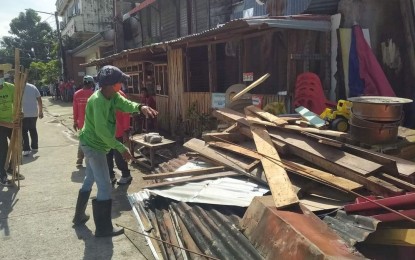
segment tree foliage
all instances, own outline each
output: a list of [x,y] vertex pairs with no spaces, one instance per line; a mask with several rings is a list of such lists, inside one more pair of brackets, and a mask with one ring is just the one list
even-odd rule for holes
[[38,86],[51,84],[52,83],[56,82],[60,75],[60,68],[58,60],[52,60],[48,62],[41,62],[43,61],[35,62],[30,63],[30,67],[29,82],[34,82],[36,81]]
[[20,12],[19,16],[13,19],[10,24],[10,28],[9,32],[12,36],[4,36],[1,41],[2,48],[0,51],[0,55],[3,59],[3,62],[14,63],[14,49],[18,48],[22,50],[21,59],[21,64],[26,67],[28,67],[32,61],[47,61],[57,56],[51,56],[56,54],[56,40],[55,33],[52,29],[49,24],[45,22],[41,22],[41,18],[33,9],[29,9],[25,12]]

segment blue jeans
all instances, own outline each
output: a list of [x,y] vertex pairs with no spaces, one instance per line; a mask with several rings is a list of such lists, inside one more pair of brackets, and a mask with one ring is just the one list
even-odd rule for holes
[[97,200],[100,201],[107,200],[111,199],[111,191],[112,189],[109,176],[109,171],[107,163],[106,153],[96,151],[85,145],[81,143],[81,148],[84,152],[86,165],[86,174],[81,190],[86,192],[91,190],[94,183],[96,181],[98,191],[97,194]]

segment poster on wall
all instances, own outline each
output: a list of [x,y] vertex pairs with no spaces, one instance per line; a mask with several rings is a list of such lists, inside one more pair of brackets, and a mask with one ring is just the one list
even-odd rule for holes
[[245,72],[247,73],[243,73],[243,80],[244,82],[253,81],[253,72]]
[[252,95],[252,104],[257,107],[261,109],[262,109],[263,103],[263,96],[261,95]]
[[224,108],[225,107],[226,99],[225,93],[212,93],[212,98],[211,96],[212,104],[212,108],[216,109],[220,108]]

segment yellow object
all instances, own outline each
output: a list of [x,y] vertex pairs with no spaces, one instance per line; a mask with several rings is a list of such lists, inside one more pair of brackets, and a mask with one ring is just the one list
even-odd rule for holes
[[319,117],[328,122],[329,122],[332,129],[337,131],[346,132],[348,129],[348,121],[351,115],[351,110],[352,102],[344,100],[339,100],[337,104],[336,110],[334,110],[330,108],[326,108]]
[[366,243],[377,244],[396,245],[409,246],[415,246],[415,229],[380,229],[375,232],[369,236],[367,240],[365,241]]
[[266,112],[268,112],[274,115],[284,114],[286,113],[285,106],[284,102],[273,102],[268,104],[262,109]]

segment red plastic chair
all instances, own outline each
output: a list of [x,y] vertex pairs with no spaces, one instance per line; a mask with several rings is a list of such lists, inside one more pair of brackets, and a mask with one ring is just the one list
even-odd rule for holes
[[330,107],[336,107],[336,103],[327,100],[324,94],[321,82],[318,76],[315,73],[307,72],[301,74],[297,77],[296,84],[294,99],[294,107],[302,106],[319,115],[323,112],[325,108]]

